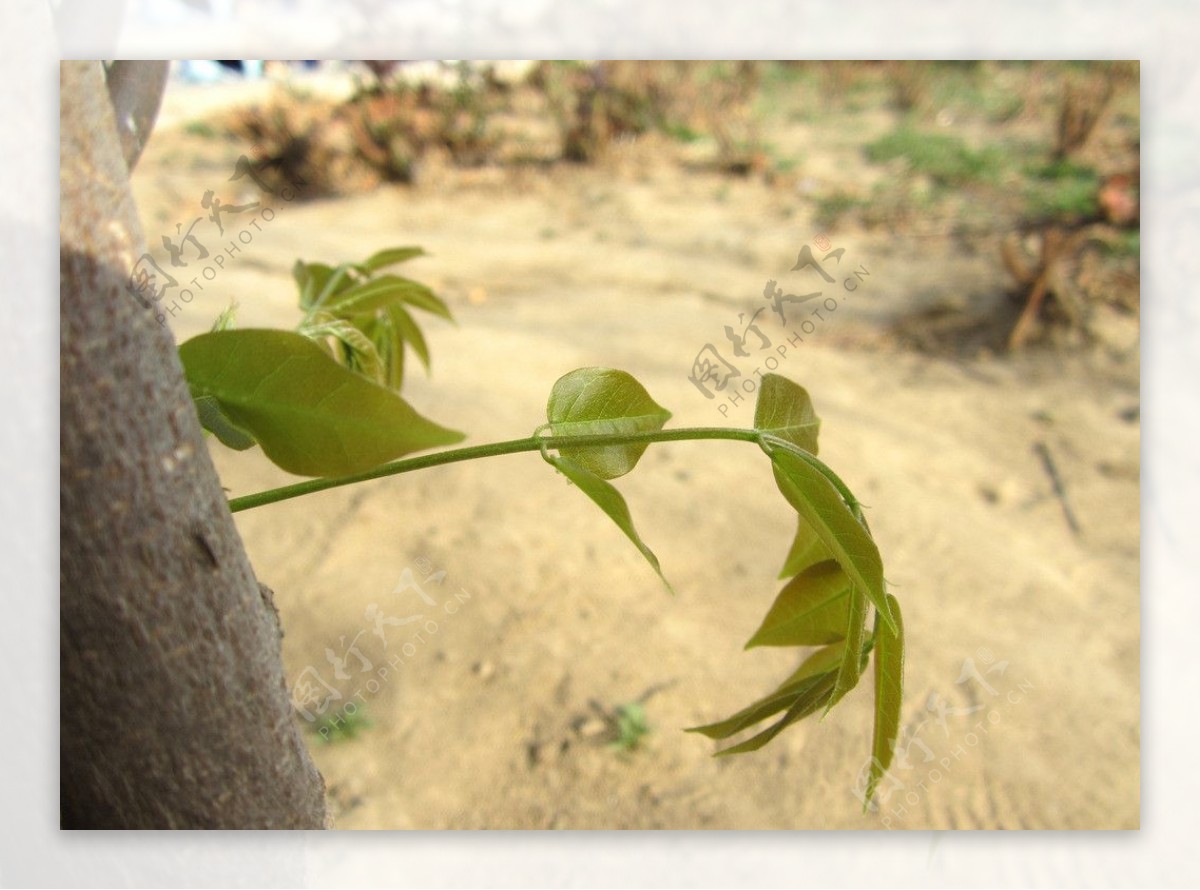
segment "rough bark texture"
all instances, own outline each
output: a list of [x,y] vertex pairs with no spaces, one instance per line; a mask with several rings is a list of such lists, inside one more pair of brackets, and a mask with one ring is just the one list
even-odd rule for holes
[[293,720],[280,657],[280,629],[267,592],[255,580],[203,441],[171,336],[126,289],[131,268],[144,248],[102,70],[98,62],[64,62],[61,73],[61,623],[61,825],[76,828],[319,828],[325,825],[323,786]]

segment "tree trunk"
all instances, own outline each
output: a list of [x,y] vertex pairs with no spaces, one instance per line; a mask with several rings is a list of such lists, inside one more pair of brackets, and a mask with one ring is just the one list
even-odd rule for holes
[[127,288],[132,268],[144,248],[104,77],[98,62],[61,63],[61,454],[60,795],[63,828],[322,828],[325,824],[323,785],[294,723],[280,656],[281,630],[267,590],[257,584],[206,449],[171,335]]

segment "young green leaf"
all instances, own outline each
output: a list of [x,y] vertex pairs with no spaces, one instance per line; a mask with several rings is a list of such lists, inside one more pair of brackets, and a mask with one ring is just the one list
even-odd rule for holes
[[392,275],[383,275],[355,285],[329,298],[322,303],[322,308],[342,317],[354,314],[369,313],[399,302],[405,302],[453,321],[448,307],[427,287],[411,280]]
[[[547,416],[554,436],[571,436],[655,432],[662,429],[671,414],[655,402],[637,380],[624,371],[600,368],[584,368],[567,373],[554,384],[547,406]],[[562,454],[602,479],[616,478],[631,471],[647,447],[646,443],[560,450]]]
[[775,447],[770,454],[778,487],[784,496],[825,545],[854,584],[883,615],[886,621],[892,622],[884,592],[882,562],[877,548],[869,533],[855,517],[833,484],[811,463],[815,458],[806,459],[784,447]]
[[832,709],[848,691],[856,686],[862,673],[863,665],[861,658],[851,653],[861,653],[865,632],[865,625],[867,614],[867,600],[860,591],[852,587],[850,593],[846,619],[845,642],[845,649],[832,694],[826,705],[825,713]]
[[782,718],[766,730],[741,743],[717,752],[715,756],[725,756],[749,752],[760,749],[790,725],[812,714],[828,701],[832,693],[835,681],[833,674],[822,674],[812,686],[796,697]]
[[179,352],[194,399],[212,397],[228,420],[258,441],[266,455],[280,467],[297,475],[328,476],[359,473],[411,452],[460,441],[464,435],[427,420],[393,392],[345,368],[302,335],[285,331],[246,329],[203,334],[180,345]]
[[319,290],[313,300],[312,309],[322,309],[327,303],[351,287],[357,286],[358,278],[353,274],[354,270],[352,264],[344,263],[333,269],[332,273]]
[[[767,696],[724,720],[703,726],[690,728],[685,731],[699,733],[715,740],[723,740],[791,706],[800,695],[808,691],[823,677],[834,678],[846,650],[845,643],[835,643],[816,650],[783,683]],[[865,666],[865,652],[859,656]]]
[[405,367],[405,340],[404,335],[396,323],[393,310],[400,308],[392,305],[383,318],[377,343],[381,353],[381,358],[387,371],[387,384],[391,389],[399,391],[402,385]]
[[828,671],[785,684],[760,700],[721,721],[702,726],[686,729],[718,741],[724,740],[789,708],[802,696],[807,694],[825,679],[834,677],[833,672]]
[[334,269],[326,264],[318,263],[306,263],[298,259],[293,267],[293,277],[300,291],[300,305],[302,309],[307,310],[311,308],[317,296],[326,286],[334,274]]
[[807,522],[798,518],[798,528],[787,557],[778,577],[782,579],[794,577],[814,565],[825,560],[832,559],[832,554]]
[[343,345],[347,360],[346,364],[351,369],[378,383],[384,383],[383,365],[374,342],[361,330],[349,321],[335,317],[326,312],[319,312],[299,329],[299,333],[317,342],[331,336]]
[[404,342],[410,344],[428,373],[430,369],[430,353],[423,334],[413,318],[403,307],[397,304],[387,306],[387,311],[395,330]]
[[[781,684],[780,689],[795,685],[808,678],[822,674],[836,671],[843,659],[845,650],[845,642],[839,642],[814,650],[801,664],[794,673]],[[859,657],[865,659],[869,650],[866,646]]]
[[414,246],[406,247],[392,248],[381,250],[366,259],[360,266],[368,273],[373,273],[389,266],[395,265],[416,257],[428,255],[422,248]]
[[781,591],[758,629],[746,645],[747,649],[759,646],[802,646],[832,643],[846,638],[850,609],[850,594],[854,586],[835,560],[828,560],[810,567],[790,581]]
[[601,508],[633,543],[658,574],[670,592],[674,592],[662,571],[657,557],[642,540],[635,529],[626,501],[615,487],[568,457],[545,454],[546,460],[553,465]]
[[456,323],[448,307],[443,300],[427,287],[417,284],[416,288],[409,288],[405,293],[404,302],[414,307],[438,316],[452,323]]
[[815,413],[810,397],[804,388],[777,374],[769,373],[763,377],[755,409],[754,427],[761,432],[770,434],[789,442],[813,454],[817,454],[820,420]]
[[872,750],[873,754],[865,801],[871,801],[880,780],[893,760],[901,716],[904,658],[903,622],[899,603],[889,594],[887,598],[897,625],[895,633],[876,615],[874,668],[875,676],[875,711]]

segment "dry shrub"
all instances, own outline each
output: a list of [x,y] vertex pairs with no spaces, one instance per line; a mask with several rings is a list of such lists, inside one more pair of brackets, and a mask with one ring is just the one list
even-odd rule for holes
[[606,61],[588,64],[542,63],[530,78],[530,83],[542,92],[561,133],[561,158],[582,164],[600,159],[614,141],[654,132],[690,139],[708,135],[718,143],[718,166],[728,171],[744,173],[759,167],[765,155],[761,152],[753,119],[753,101],[760,85],[758,62],[674,62]]
[[272,191],[278,192],[286,186],[297,187],[303,199],[328,197],[369,188],[374,180],[369,170],[363,168],[355,155],[348,127],[339,118],[339,107],[332,103],[294,95],[264,106],[252,106],[235,111],[225,126],[232,134],[251,143],[258,174]]
[[458,83],[450,88],[427,84],[412,86],[399,81],[383,85],[377,89],[358,93],[341,111],[352,123],[356,152],[388,181],[413,182],[417,165],[431,150],[442,148],[455,164],[462,166],[478,166],[491,160],[499,142],[488,123],[499,109],[506,87],[489,77],[475,83],[465,68],[460,70]]
[[236,112],[225,126],[232,134],[255,144],[254,154],[271,189],[286,184],[304,183],[303,197],[312,198],[364,191],[382,181],[412,183],[423,159],[433,151],[447,155],[458,166],[475,166],[489,162],[498,143],[488,125],[505,88],[486,77],[479,84],[468,79],[465,72],[456,86],[410,85],[387,77],[383,71],[378,82],[358,91],[348,102],[337,104],[293,93],[264,106],[254,106]]
[[542,63],[531,77],[530,83],[544,93],[550,112],[558,123],[561,135],[561,158],[572,162],[585,163],[599,159],[614,140],[664,128],[669,120],[674,83],[682,63],[662,63],[609,61],[589,64]]
[[[356,192],[382,181],[412,183],[419,177],[423,162],[439,157],[461,168],[508,161],[555,160],[554,148],[544,156],[532,150],[528,135],[540,116],[553,140],[557,130],[557,159],[583,163],[599,161],[614,142],[654,132],[689,142],[706,137],[716,149],[711,164],[723,171],[743,175],[770,167],[759,136],[754,110],[760,87],[761,62],[669,62],[605,61],[593,63],[544,62],[518,88],[485,72],[459,67],[457,81],[411,85],[385,64],[369,66],[374,75],[345,103],[335,104],[294,93],[267,106],[241,111],[228,129],[258,146],[258,160],[269,165],[281,181],[311,183],[305,195],[312,197]],[[526,104],[525,132],[504,132],[505,122],[512,124],[514,103]]]
[[893,104],[901,111],[908,112],[921,110],[927,103],[932,64],[924,61],[903,60],[885,62],[885,75],[892,88]]
[[1065,79],[1057,119],[1054,154],[1056,158],[1068,158],[1082,151],[1104,116],[1114,95],[1118,80],[1111,69],[1102,69],[1083,76],[1069,76]]
[[1138,253],[1121,249],[1129,231],[1101,222],[1093,222],[1075,229],[1048,226],[1022,237],[1015,233],[1003,240],[1001,253],[1005,266],[1018,285],[1013,299],[1022,305],[1021,311],[1008,336],[1007,347],[1016,351],[1033,339],[1040,326],[1090,335],[1094,315],[1098,306],[1108,306],[1127,313],[1136,313],[1139,303]]

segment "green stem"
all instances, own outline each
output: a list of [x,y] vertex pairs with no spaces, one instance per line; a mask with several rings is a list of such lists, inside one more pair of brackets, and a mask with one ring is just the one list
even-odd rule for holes
[[762,434],[755,430],[710,428],[688,428],[624,434],[605,434],[581,436],[536,436],[445,451],[391,462],[361,473],[337,477],[319,478],[231,499],[228,504],[231,512],[237,512],[337,487],[452,463],[502,455],[551,449],[578,448],[690,440],[715,439],[761,442]]

